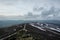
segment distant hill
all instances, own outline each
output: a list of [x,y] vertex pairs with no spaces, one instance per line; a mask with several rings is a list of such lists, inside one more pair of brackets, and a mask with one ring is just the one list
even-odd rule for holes
[[37,22],[48,23],[52,23],[56,25],[60,26],[60,21],[56,20],[30,20],[32,21],[28,20],[23,21],[25,20],[2,20],[4,21],[0,20],[0,28],[5,27],[11,26],[17,24],[26,23],[33,22]]

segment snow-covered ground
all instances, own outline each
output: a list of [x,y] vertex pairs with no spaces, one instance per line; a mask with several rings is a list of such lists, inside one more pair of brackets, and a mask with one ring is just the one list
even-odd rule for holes
[[52,24],[42,23],[30,23],[30,25],[37,28],[41,30],[46,31],[46,29],[50,29],[55,31],[60,32],[60,28],[57,26]]

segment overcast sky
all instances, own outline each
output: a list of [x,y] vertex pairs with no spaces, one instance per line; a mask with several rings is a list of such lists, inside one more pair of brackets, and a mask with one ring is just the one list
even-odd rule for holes
[[22,20],[20,19],[27,20],[25,19],[30,20],[34,20],[32,19],[37,20],[35,19],[40,20],[60,20],[60,0],[0,0],[0,20],[5,20],[3,19],[8,20]]

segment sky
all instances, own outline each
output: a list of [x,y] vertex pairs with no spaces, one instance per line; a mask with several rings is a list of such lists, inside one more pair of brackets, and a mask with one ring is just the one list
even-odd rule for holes
[[60,20],[60,0],[0,0],[0,20]]

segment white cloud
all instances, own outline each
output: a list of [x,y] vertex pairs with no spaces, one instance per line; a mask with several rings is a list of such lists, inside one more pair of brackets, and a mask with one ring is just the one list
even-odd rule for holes
[[[60,13],[60,9],[59,8],[60,8],[60,0],[0,0],[0,19],[38,19],[39,20],[39,19],[44,19],[45,18],[45,19],[56,19],[57,18],[57,20],[60,20],[60,14],[59,13]],[[25,14],[28,14],[28,12],[32,12],[34,15],[31,16],[26,16]],[[55,6],[51,8],[51,6]],[[56,10],[54,11],[53,8]],[[21,15],[20,17],[19,15]],[[54,8],[55,7],[55,8]],[[56,9],[55,8],[56,8]],[[50,10],[49,9],[50,9]],[[1,16],[2,15],[2,16]],[[58,15],[58,16],[57,16]]]

